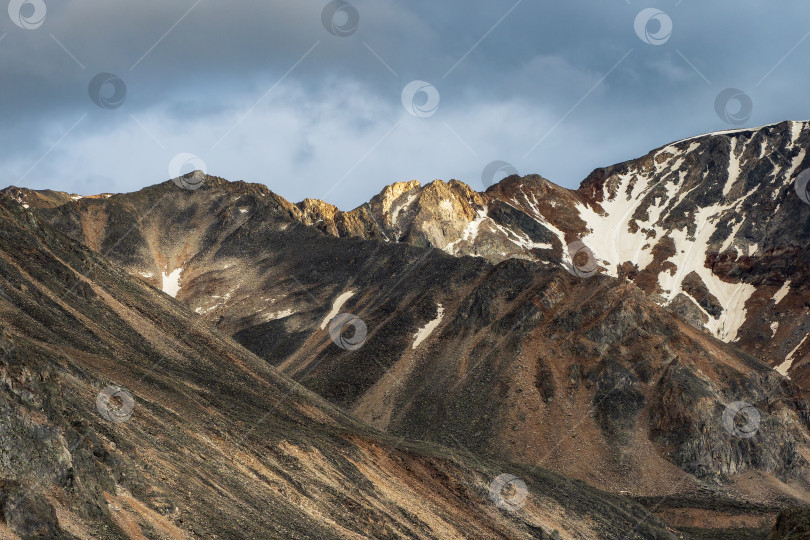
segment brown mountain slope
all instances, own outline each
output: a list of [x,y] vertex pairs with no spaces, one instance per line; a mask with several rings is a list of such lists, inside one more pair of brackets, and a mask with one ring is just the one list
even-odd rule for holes
[[[134,279],[102,258],[47,227],[20,206],[0,196],[0,350],[0,506],[3,516],[0,531],[4,537],[91,538],[356,538],[360,537],[543,538],[556,528],[563,538],[673,537],[638,506],[536,468],[460,456],[437,447],[397,442],[354,420],[280,374],[170,298]],[[498,507],[488,496],[493,477],[507,470],[525,481],[527,499],[512,510]]]
[[[798,388],[755,359],[695,329],[660,307],[636,285],[605,276],[582,279],[550,265],[512,260],[493,266],[480,258],[452,257],[436,249],[422,249],[392,242],[332,237],[301,225],[295,210],[260,186],[209,178],[206,186],[191,192],[168,183],[104,200],[84,200],[42,213],[53,223],[76,238],[86,237],[85,217],[98,210],[115,217],[101,232],[97,246],[131,271],[174,294],[203,317],[305,385],[366,420],[397,435],[429,440],[487,455],[547,466],[616,492],[627,491],[638,497],[666,497],[651,504],[679,524],[701,521],[707,527],[720,527],[741,512],[747,525],[758,527],[775,517],[778,507],[807,499],[807,406]],[[330,339],[329,324],[339,312],[358,314],[368,331],[358,350],[343,350]],[[759,415],[754,438],[740,437],[724,419],[724,412],[739,400],[753,404]],[[708,517],[701,517],[713,500],[727,500],[729,504]]]

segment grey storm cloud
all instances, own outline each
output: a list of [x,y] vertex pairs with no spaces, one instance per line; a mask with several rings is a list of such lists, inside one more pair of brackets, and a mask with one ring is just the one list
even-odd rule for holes
[[[568,187],[575,187],[592,169],[641,155],[655,147],[696,134],[732,128],[716,111],[716,97],[729,87],[742,90],[754,106],[744,126],[810,118],[806,97],[810,10],[802,0],[788,0],[776,6],[762,1],[670,2],[494,0],[416,1],[351,0],[360,21],[343,36],[328,31],[323,22],[327,1],[234,1],[196,0],[124,2],[31,0],[21,3],[20,16],[33,20],[39,3],[46,7],[45,17],[28,30],[0,12],[0,145],[0,171],[7,184],[54,188],[79,193],[134,190],[169,178],[169,164],[178,153],[197,154],[213,175],[264,183],[287,198],[321,197],[344,208],[354,207],[393,181],[458,178],[481,190],[481,171],[491,162],[502,159],[524,174],[537,173]],[[409,114],[402,102],[402,89],[417,79],[435,87],[438,107],[424,118]],[[126,88],[125,98],[113,107],[99,107],[89,94],[90,83],[100,72],[115,75]],[[651,7],[663,14],[638,28],[639,13]],[[350,23],[346,9],[333,9],[337,26]],[[113,98],[114,84],[103,86],[104,99]],[[413,96],[417,107],[426,94]]]

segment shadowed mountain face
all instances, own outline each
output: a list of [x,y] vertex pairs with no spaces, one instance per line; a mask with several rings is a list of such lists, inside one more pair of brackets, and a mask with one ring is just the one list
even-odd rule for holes
[[[177,298],[199,316],[311,390],[396,438],[419,439],[473,452],[477,456],[543,466],[616,493],[625,491],[677,527],[767,528],[781,507],[806,504],[808,497],[808,407],[803,394],[804,254],[810,208],[799,200],[791,183],[804,166],[810,131],[802,123],[785,123],[756,130],[710,135],[667,145],[643,158],[594,172],[577,191],[564,190],[539,176],[511,177],[481,194],[458,182],[396,183],[351,213],[312,199],[293,205],[259,185],[207,177],[202,188],[190,191],[168,182],[135,193],[73,200],[60,206],[34,209],[43,220],[119,264],[125,271]],[[789,265],[781,255],[796,252]],[[773,335],[758,334],[764,324]]]
[[[395,538],[550,538],[555,529],[561,537],[675,538],[660,522],[635,503],[526,465],[516,465],[391,438],[345,414],[281,374],[170,297],[133,278],[96,253],[54,231],[16,203],[0,195],[0,516],[0,535],[4,538]],[[520,481],[494,482],[503,472],[518,476]]]

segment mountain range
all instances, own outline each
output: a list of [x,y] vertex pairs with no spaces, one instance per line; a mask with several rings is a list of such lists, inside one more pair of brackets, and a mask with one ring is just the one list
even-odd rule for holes
[[[90,537],[234,537],[710,538],[793,538],[810,500],[810,408],[808,255],[810,206],[795,185],[799,174],[810,167],[810,126],[802,121],[710,134],[671,143],[637,159],[596,170],[572,191],[537,175],[510,176],[480,193],[461,181],[399,182],[350,212],[311,198],[294,205],[263,185],[193,173],[131,193],[84,196],[14,187],[2,190],[2,257],[4,470],[0,492],[8,534]],[[103,417],[110,389],[126,389],[133,416],[120,423]],[[512,497],[490,496],[508,483]]]

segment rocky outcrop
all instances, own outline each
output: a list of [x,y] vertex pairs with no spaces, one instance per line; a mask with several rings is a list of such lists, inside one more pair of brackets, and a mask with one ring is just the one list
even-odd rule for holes
[[[76,195],[72,195],[64,192],[49,190],[34,190],[12,186],[0,190],[0,193],[14,200],[26,208],[53,208],[67,203],[73,200],[77,200],[82,197]],[[104,197],[104,195],[98,195],[94,197]]]
[[387,242],[403,242],[422,247],[434,247],[455,255],[475,255],[497,263],[511,257],[541,260],[559,259],[564,248],[557,235],[521,211],[486,194],[477,193],[464,183],[454,180],[447,182],[437,180],[422,187],[418,181],[396,183],[386,187],[368,203],[346,213],[324,202],[308,199],[298,204],[304,222],[334,236],[378,239]]
[[723,314],[723,307],[716,297],[710,293],[705,284],[697,273],[693,271],[684,278],[682,282],[683,293],[688,294],[702,309],[710,317],[717,319]]
[[26,488],[9,482],[5,482],[0,489],[0,505],[2,509],[2,516],[8,529],[21,538],[34,538],[67,539],[75,537],[62,529],[59,524],[54,507],[39,493],[33,493]]
[[724,375],[735,378],[725,381],[729,389],[745,389],[748,401],[738,407],[735,394],[721,390],[710,380],[684,366],[677,358],[668,367],[658,383],[657,399],[650,412],[651,434],[665,446],[672,448],[672,459],[684,470],[701,477],[725,477],[756,469],[774,473],[779,477],[800,476],[807,470],[808,464],[800,449],[807,439],[802,427],[808,427],[802,415],[802,408],[794,410],[795,420],[786,422],[784,411],[776,403],[797,399],[798,391],[772,373],[764,372],[746,378],[727,370]]
[[773,529],[766,540],[805,540],[810,537],[810,508],[792,508],[781,511],[778,516]]

